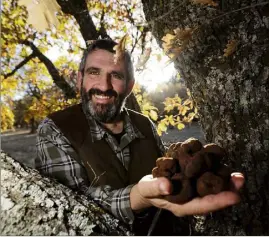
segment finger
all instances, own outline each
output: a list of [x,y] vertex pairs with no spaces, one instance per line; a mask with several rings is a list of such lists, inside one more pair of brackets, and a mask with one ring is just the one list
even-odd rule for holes
[[196,198],[187,203],[181,205],[172,203],[166,204],[166,209],[170,210],[172,212],[177,216],[194,215],[205,214],[222,209],[240,202],[240,198],[238,194],[232,192],[226,191],[228,192],[222,192],[218,194],[214,195],[208,195],[202,198]]
[[172,191],[172,186],[169,180],[168,179],[163,177],[150,179],[146,176],[140,180],[138,184],[138,188],[141,195],[145,198],[159,197],[159,196],[163,195],[167,195],[171,193]]
[[145,176],[139,181],[143,181],[141,180],[145,181],[149,181],[153,179],[153,178],[152,174],[150,174]]
[[231,180],[233,184],[233,187],[235,190],[236,191],[240,190],[243,186],[245,181],[244,175],[242,173],[238,173],[239,172],[235,173],[232,173],[231,176]]

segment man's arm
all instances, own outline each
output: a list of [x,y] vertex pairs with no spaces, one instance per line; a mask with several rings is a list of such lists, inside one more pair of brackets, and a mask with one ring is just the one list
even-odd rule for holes
[[[172,193],[172,186],[169,180],[163,177],[159,178],[152,178],[152,175],[148,175],[144,177],[140,180],[138,184],[134,185],[131,191],[130,195],[131,207],[133,211],[137,211],[145,209],[149,207],[156,206],[154,207],[165,209],[171,212],[178,217],[182,216],[204,214],[222,209],[232,205],[234,205],[240,201],[240,197],[237,190],[241,189],[244,183],[244,178],[243,174],[239,173],[233,173],[231,176],[231,187],[234,188],[229,191],[222,192],[216,195],[208,195],[202,198],[196,198],[184,204],[178,204],[172,203],[162,198],[163,196],[168,195]],[[150,119],[152,127],[152,130],[158,146],[163,155],[165,151],[165,148],[156,130],[154,123]]]
[[37,145],[37,157],[35,161],[35,167],[43,174],[52,178],[73,189],[78,190],[98,203],[105,209],[112,213],[115,217],[129,224],[133,224],[134,216],[130,206],[130,191],[134,185],[130,185],[125,188],[115,190],[108,185],[100,187],[91,187],[85,170],[83,166],[77,162],[76,157],[77,155],[67,138],[62,134],[53,121],[47,118],[40,125],[38,129],[36,147]]

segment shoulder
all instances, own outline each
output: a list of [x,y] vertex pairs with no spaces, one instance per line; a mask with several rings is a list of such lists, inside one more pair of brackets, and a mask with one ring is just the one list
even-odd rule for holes
[[57,125],[51,119],[47,117],[39,124],[37,131],[37,141],[40,143],[50,143],[58,146],[61,145],[61,146],[65,144],[66,145],[70,145],[70,143],[69,141],[61,131]]
[[52,113],[49,115],[47,116],[51,119],[55,121],[56,120],[67,120],[68,117],[76,116],[80,113],[82,112],[82,108],[81,104],[76,104],[62,110],[57,111]]
[[46,140],[55,140],[63,137],[63,135],[61,131],[57,125],[55,124],[53,120],[48,117],[46,117],[39,125],[37,131],[37,137],[44,138],[46,138]]

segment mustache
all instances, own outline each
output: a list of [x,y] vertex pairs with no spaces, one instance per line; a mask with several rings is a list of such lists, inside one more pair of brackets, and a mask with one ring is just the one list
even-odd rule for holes
[[112,97],[113,96],[117,98],[118,97],[118,93],[115,90],[111,89],[104,91],[101,90],[96,88],[93,88],[89,90],[87,94],[88,94],[88,95],[90,99],[92,95],[100,95]]

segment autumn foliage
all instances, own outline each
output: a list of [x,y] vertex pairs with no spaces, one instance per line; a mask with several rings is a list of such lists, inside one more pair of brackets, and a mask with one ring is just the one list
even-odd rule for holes
[[[22,0],[11,1],[7,0],[2,3],[2,19],[1,40],[2,44],[1,57],[2,64],[1,89],[2,100],[1,113],[1,130],[13,129],[14,125],[37,124],[51,112],[62,109],[68,106],[79,102],[79,94],[76,88],[76,74],[82,51],[91,40],[87,40],[85,34],[80,27],[76,19],[63,11],[56,1],[43,0],[38,4]],[[135,64],[136,71],[141,72],[147,67],[147,63],[150,58],[155,56],[157,61],[162,57],[162,53],[158,53],[153,43],[153,38],[147,27],[142,11],[141,2],[128,0],[124,2],[114,1],[107,2],[93,1],[88,1],[87,6],[90,10],[91,18],[100,20],[95,26],[95,30],[102,38],[113,34],[113,39],[121,43],[117,47],[115,60],[121,58],[125,49],[129,50],[132,54]],[[181,129],[198,114],[190,95],[185,100],[175,94],[168,96],[162,103],[163,109],[158,109],[159,105],[154,103],[147,92],[138,83],[134,89],[134,93],[143,113],[155,122],[160,136],[170,125]],[[175,55],[184,48],[192,34],[193,29],[174,29],[174,35],[165,35],[164,40],[164,50]]]

